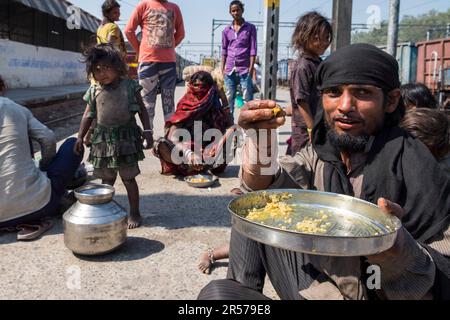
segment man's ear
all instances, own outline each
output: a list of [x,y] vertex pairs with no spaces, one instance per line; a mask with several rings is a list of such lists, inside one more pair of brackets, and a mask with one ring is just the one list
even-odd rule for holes
[[385,106],[385,112],[388,113],[393,113],[396,109],[398,106],[401,96],[401,94],[400,89],[395,89],[387,93],[387,102]]

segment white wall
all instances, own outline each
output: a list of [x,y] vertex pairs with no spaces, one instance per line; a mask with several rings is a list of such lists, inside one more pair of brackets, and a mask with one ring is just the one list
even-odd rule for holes
[[87,83],[85,69],[85,65],[81,62],[82,54],[50,48],[38,47],[4,39],[0,39],[0,73],[10,89],[18,88],[39,87],[43,87],[78,84]]

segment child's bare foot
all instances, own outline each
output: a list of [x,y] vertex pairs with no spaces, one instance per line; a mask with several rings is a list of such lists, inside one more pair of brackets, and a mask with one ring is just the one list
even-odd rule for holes
[[142,218],[140,214],[141,213],[136,213],[138,214],[130,214],[128,221],[128,229],[134,229],[140,227],[140,226],[142,222]]
[[211,273],[211,269],[213,264],[210,258],[210,255],[209,250],[208,250],[203,253],[202,254],[199,261],[198,267],[201,272],[206,274],[210,274]]

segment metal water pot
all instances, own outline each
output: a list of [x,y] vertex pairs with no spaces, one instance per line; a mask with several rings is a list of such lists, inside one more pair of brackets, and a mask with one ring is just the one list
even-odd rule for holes
[[66,212],[63,216],[64,238],[65,245],[76,254],[87,255],[95,255],[104,254],[113,251],[124,243],[127,237],[127,214],[126,210],[113,200],[115,190],[112,186],[99,184],[91,184],[79,188],[74,191],[76,197],[78,201],[71,207]]

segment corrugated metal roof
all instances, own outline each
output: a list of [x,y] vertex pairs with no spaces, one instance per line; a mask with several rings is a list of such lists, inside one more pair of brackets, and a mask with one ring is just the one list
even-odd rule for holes
[[[64,0],[13,0],[23,4],[27,6],[38,10],[66,20],[70,16],[67,12],[67,8],[73,5],[69,2]],[[82,28],[96,33],[97,29],[101,22],[101,20],[90,14],[82,10],[81,11],[81,26]]]

